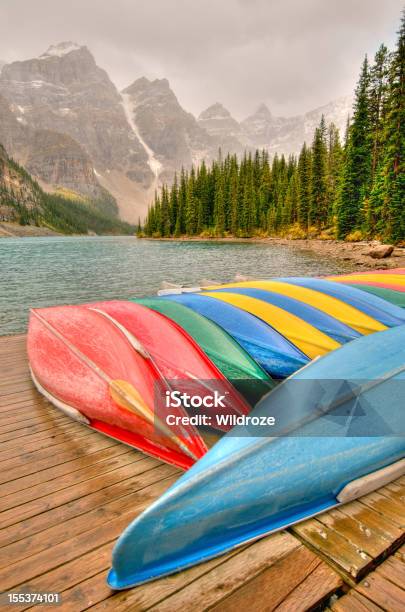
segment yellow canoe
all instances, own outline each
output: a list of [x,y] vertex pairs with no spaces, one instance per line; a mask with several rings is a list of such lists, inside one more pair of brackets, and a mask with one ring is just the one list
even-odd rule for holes
[[278,293],[298,300],[316,308],[340,321],[355,330],[364,335],[387,329],[385,325],[356,308],[338,299],[318,291],[295,285],[279,281],[272,281],[248,281],[237,283],[233,283],[217,286],[204,287],[203,290],[210,290],[243,287],[248,287],[261,289]]
[[315,358],[339,347],[339,343],[300,318],[288,312],[283,309],[258,299],[248,296],[240,294],[224,292],[204,292],[203,294],[230,304],[248,312],[261,319],[272,327],[285,337],[311,359]]

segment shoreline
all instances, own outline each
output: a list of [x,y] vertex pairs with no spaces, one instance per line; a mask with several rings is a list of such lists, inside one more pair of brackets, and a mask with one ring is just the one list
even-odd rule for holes
[[[256,237],[248,238],[224,237],[191,237],[183,236],[176,238],[154,238],[144,236],[140,240],[163,242],[245,243],[281,246],[285,246],[304,251],[310,251],[322,257],[332,257],[350,264],[359,269],[377,269],[405,267],[405,247],[394,247],[390,256],[382,258],[373,258],[369,253],[374,249],[383,247],[379,241],[344,242],[333,239],[323,240],[315,238],[307,239],[293,239],[281,237]],[[49,237],[59,237],[67,235],[47,228],[28,225],[23,226],[8,222],[0,222],[0,238]],[[78,236],[91,237],[95,234],[74,234]]]
[[0,222],[0,238],[39,237],[63,236],[64,234],[55,231],[45,227],[36,226],[28,225],[20,225],[16,223],[6,222]]
[[331,240],[311,239],[291,239],[279,237],[255,237],[251,238],[219,237],[212,238],[188,237],[183,237],[176,238],[160,238],[142,237],[141,240],[168,242],[208,242],[231,243],[250,243],[279,246],[279,245],[291,247],[304,251],[311,251],[321,256],[329,256],[352,264],[361,269],[380,268],[392,268],[405,267],[405,247],[394,247],[391,255],[383,258],[373,258],[369,253],[373,250],[384,245],[377,241],[344,242],[332,239]]

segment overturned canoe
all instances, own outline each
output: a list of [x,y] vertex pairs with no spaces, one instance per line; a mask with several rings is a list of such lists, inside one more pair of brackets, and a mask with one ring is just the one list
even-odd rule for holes
[[[359,337],[359,333],[345,325],[336,319],[323,312],[318,309],[292,298],[270,291],[252,288],[231,288],[229,289],[219,289],[218,292],[228,292],[248,296],[284,310],[294,316],[293,322],[298,324],[291,326],[286,335],[292,331],[296,326],[295,334],[299,336],[301,341],[306,341],[315,344],[315,351],[318,333],[313,334],[313,328],[332,339],[340,345]],[[270,311],[269,315],[273,325],[281,332],[281,330],[277,325],[277,320]],[[334,348],[334,346],[328,346],[328,342],[326,341],[327,348]],[[322,336],[322,344],[325,344],[325,340]],[[289,339],[294,343],[293,337]]]
[[297,370],[308,362],[310,358],[301,351],[284,337],[271,327],[253,315],[232,305],[199,293],[185,293],[178,295],[170,295],[162,298],[162,299],[182,304],[219,325],[238,342],[261,367],[272,376],[276,378],[284,378]]
[[289,277],[280,279],[281,281],[315,290],[338,299],[354,307],[380,322],[387,327],[391,327],[405,323],[405,313],[400,309],[383,299],[377,295],[368,295],[357,288],[353,286],[316,278]]
[[175,322],[190,335],[227,379],[238,389],[251,405],[255,405],[260,398],[274,386],[272,379],[246,351],[222,328],[217,324],[184,305],[177,302],[158,298],[139,298],[132,301],[157,311]]
[[388,274],[361,273],[359,274],[353,274],[334,277],[327,277],[328,280],[333,280],[334,282],[351,284],[354,283],[362,285],[370,285],[390,289],[401,292],[405,292],[405,277],[402,273],[398,274],[394,273]]
[[[374,295],[379,297],[396,306],[403,308],[405,308],[405,293],[382,287],[378,287],[370,285],[359,285],[355,283],[350,283],[350,287],[356,288],[366,293]],[[339,285],[342,286],[348,286],[347,284],[345,285]]]
[[[188,468],[206,452],[206,447],[197,430],[192,425],[168,427],[165,421],[165,395],[170,388],[151,357],[136,337],[99,308],[76,306],[63,306],[31,310],[27,343],[28,358],[33,379],[39,391],[58,408],[73,418],[107,435],[182,468]],[[180,407],[175,409],[175,414],[180,417],[188,414]]]
[[271,392],[249,416],[260,420],[274,416],[276,425],[258,424],[240,426],[229,433],[162,496],[124,531],[114,549],[108,584],[115,589],[123,589],[176,572],[219,555],[233,548],[370,492],[405,473],[405,421],[403,388],[405,384],[405,325],[377,334],[360,338],[310,364]]
[[387,329],[384,325],[369,315],[339,299],[302,286],[296,286],[289,283],[273,280],[267,281],[248,281],[237,283],[232,283],[225,285],[209,287],[205,287],[204,290],[211,290],[239,288],[254,288],[278,293],[282,295],[290,297],[318,309],[341,322],[347,326],[364,335]]

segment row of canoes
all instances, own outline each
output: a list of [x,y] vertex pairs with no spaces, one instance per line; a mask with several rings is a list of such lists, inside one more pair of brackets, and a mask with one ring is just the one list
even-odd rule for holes
[[[190,471],[124,533],[116,547],[109,582],[115,588],[122,588],[171,572],[217,554],[233,546],[341,502],[347,497],[348,475],[357,482],[348,490],[370,487],[368,474],[383,469],[382,479],[392,478],[392,467],[403,457],[404,442],[397,432],[404,434],[402,381],[405,364],[405,311],[399,305],[405,290],[404,269],[380,273],[350,275],[325,279],[285,278],[218,285],[186,290],[180,288],[159,297],[32,310],[27,345],[33,379],[39,390],[60,409],[85,425]],[[300,489],[299,457],[315,469],[304,492]],[[250,417],[274,416],[275,425],[253,429]],[[160,542],[155,556],[148,549],[148,537]],[[201,398],[198,406],[186,402],[191,397]],[[243,424],[231,430],[234,419],[242,419]],[[183,401],[167,403],[177,393]],[[330,460],[336,468],[323,473]],[[265,479],[271,479],[271,487],[263,489]],[[337,458],[350,457],[345,466]],[[220,402],[213,405],[212,398],[219,396]],[[380,400],[390,396],[389,406]],[[191,419],[202,415],[207,421]],[[235,494],[241,504],[232,503]],[[365,418],[357,420],[359,410]]]

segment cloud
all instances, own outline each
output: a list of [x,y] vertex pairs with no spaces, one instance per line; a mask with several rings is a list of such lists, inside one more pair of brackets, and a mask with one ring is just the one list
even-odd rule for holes
[[2,0],[0,7],[0,21],[3,31],[0,40],[0,60],[12,61],[37,56],[51,44],[65,40],[72,40],[89,47],[100,66],[106,69],[115,83],[122,89],[141,75],[153,78],[167,77],[185,109],[197,114],[214,101],[221,101],[237,118],[243,118],[264,100],[275,114],[289,115],[304,112],[353,91],[364,53],[373,54],[382,41],[390,46],[394,45],[402,7],[402,0],[299,0],[181,0],[71,0],[67,3],[63,0]]

